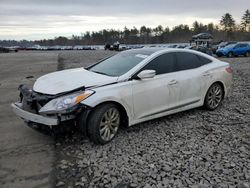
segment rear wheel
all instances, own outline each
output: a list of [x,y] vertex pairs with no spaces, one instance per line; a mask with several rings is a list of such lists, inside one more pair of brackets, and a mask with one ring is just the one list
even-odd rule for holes
[[248,52],[250,51],[246,52],[245,56],[248,57],[250,57],[250,52]]
[[205,99],[204,105],[206,109],[210,110],[214,110],[220,105],[223,98],[223,90],[222,86],[218,83],[213,83],[215,84],[211,85],[207,92]]
[[118,131],[120,124],[121,120],[121,116],[120,112],[115,104],[105,104],[98,107],[91,113],[88,123],[88,132],[90,140],[98,144],[105,144],[109,142],[114,138]]

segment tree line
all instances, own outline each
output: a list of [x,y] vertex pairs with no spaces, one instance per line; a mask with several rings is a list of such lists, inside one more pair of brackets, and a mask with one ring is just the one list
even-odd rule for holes
[[79,36],[75,35],[69,38],[62,36],[57,37],[53,39],[48,39],[32,41],[0,41],[0,45],[7,46],[9,44],[16,45],[20,45],[20,43],[24,45],[30,44],[38,44],[43,46],[64,45],[68,45],[72,46],[77,45],[102,45],[106,43],[110,43],[111,44],[117,41],[121,43],[130,44],[139,44],[162,43],[169,43],[188,42],[193,35],[203,32],[211,33],[214,37],[214,41],[230,41],[234,40],[239,41],[250,41],[250,11],[246,10],[243,15],[239,24],[237,24],[235,20],[231,14],[227,13],[222,16],[218,25],[213,24],[215,23],[204,24],[197,21],[194,22],[191,27],[185,24],[183,24],[176,26],[171,29],[168,27],[164,27],[160,25],[154,28],[143,26],[139,28],[134,27],[130,29],[126,27],[122,30],[108,29],[104,29],[100,31],[87,32],[83,33]]

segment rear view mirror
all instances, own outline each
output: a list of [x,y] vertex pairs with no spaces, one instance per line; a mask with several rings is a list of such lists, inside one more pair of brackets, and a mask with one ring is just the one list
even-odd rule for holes
[[154,70],[144,70],[140,72],[137,76],[138,77],[141,79],[145,79],[152,78],[156,75],[156,71]]

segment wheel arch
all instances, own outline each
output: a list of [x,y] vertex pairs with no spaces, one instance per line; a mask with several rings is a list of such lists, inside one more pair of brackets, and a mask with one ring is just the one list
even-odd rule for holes
[[226,93],[225,92],[225,86],[223,82],[221,81],[217,81],[213,83],[217,83],[222,87],[223,93],[223,100],[224,98]]
[[[212,83],[207,90],[203,101],[203,107],[208,110],[214,110],[219,106],[221,102],[225,97],[225,86],[223,82],[224,81],[216,81]],[[216,84],[221,86],[220,87],[222,88],[222,96],[220,100],[216,106],[211,106],[211,104],[208,104],[207,98],[208,94],[209,91],[212,86]]]
[[121,113],[122,119],[122,126],[128,126],[129,124],[129,115],[126,108],[120,103],[116,101],[112,100],[106,100],[108,101],[104,101],[99,103],[95,106],[92,109],[90,113],[90,115],[93,111],[93,110],[102,105],[109,104],[115,104],[118,108]]
[[[222,82],[224,81],[214,81],[208,88],[205,95],[206,97],[207,93],[212,85],[217,83],[222,87],[223,93],[223,100],[224,98],[226,93],[225,92],[225,88],[226,88],[224,83]],[[205,101],[205,96],[204,99]]]

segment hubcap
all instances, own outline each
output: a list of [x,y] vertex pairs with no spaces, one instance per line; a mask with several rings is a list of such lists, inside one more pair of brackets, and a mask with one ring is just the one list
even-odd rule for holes
[[220,87],[221,86],[216,86],[218,85],[214,86],[210,89],[210,90],[208,94],[208,103],[211,108],[216,108],[220,103],[222,99],[222,91]]
[[120,122],[120,116],[119,111],[115,108],[110,108],[109,110],[105,112],[102,118],[100,125],[100,135],[103,140],[108,141],[109,141],[114,137],[118,130]]

